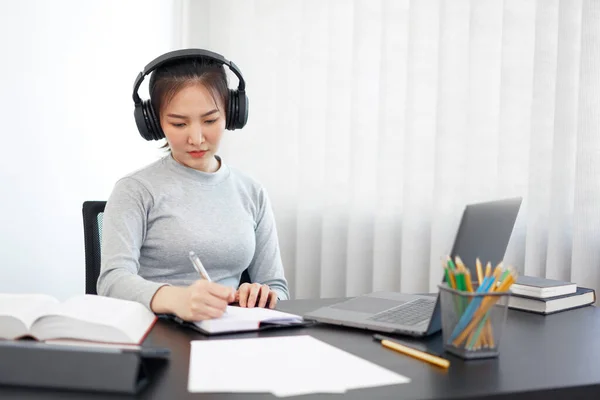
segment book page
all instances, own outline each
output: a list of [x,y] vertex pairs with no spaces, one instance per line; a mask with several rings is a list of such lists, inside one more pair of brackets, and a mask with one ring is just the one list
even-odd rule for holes
[[105,349],[128,350],[135,350],[137,351],[141,349],[141,346],[136,344],[112,343],[91,342],[87,341],[76,340],[68,339],[50,339],[43,341],[47,344],[61,346],[82,347],[86,349]]
[[142,304],[136,302],[95,295],[83,295],[81,296],[73,297],[62,303],[55,313],[58,316],[69,317],[81,321],[89,323],[113,327],[126,334],[132,343],[139,343],[156,319],[156,316]]
[[0,294],[0,316],[12,316],[22,321],[29,330],[34,321],[45,314],[54,312],[57,308],[59,304],[58,300],[52,296],[41,294]]

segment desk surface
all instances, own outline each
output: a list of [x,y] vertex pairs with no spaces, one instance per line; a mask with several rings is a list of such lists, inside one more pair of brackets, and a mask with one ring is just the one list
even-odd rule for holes
[[[386,349],[372,339],[372,334],[365,331],[321,325],[305,328],[232,335],[226,337],[259,337],[307,334],[411,378],[411,382],[407,384],[348,391],[343,397],[353,399],[459,399],[463,398],[524,399],[551,399],[600,398],[600,309],[594,306],[543,317],[545,316],[510,310],[498,358],[465,362],[449,354],[443,355],[451,361],[451,367],[445,371]],[[248,399],[277,398],[269,394],[200,394],[187,392],[190,341],[208,339],[203,335],[180,327],[171,322],[160,320],[150,334],[144,345],[169,347],[172,353],[169,363],[138,397],[150,399],[178,399],[191,398],[214,399]],[[104,394],[57,392],[0,387],[0,398],[30,399],[35,398],[73,399],[78,398],[94,399],[110,397]],[[300,314],[340,300],[338,299],[283,301],[277,309]],[[425,342],[433,348],[441,348],[441,335],[436,335]],[[304,399],[341,398],[342,395],[319,395],[297,397]],[[132,398],[125,396],[110,396],[111,398]]]

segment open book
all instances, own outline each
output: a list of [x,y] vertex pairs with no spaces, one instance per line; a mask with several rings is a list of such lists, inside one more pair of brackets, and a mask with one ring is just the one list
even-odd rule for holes
[[24,337],[30,337],[40,341],[46,341],[52,339],[70,339],[94,342],[131,344],[141,344],[144,339],[156,321],[156,317],[153,313],[140,303],[101,296],[91,295],[75,296],[61,303],[52,296],[37,294],[0,294],[0,339],[18,339]]
[[228,306],[225,313],[219,318],[194,322],[185,322],[175,318],[177,322],[196,330],[206,334],[216,334],[253,331],[270,328],[279,328],[305,325],[303,317],[271,309],[261,308],[245,308],[234,306]]

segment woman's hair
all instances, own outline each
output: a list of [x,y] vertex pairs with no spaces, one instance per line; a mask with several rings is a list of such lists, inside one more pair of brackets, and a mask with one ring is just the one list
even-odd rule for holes
[[[201,84],[209,90],[219,110],[224,114],[227,112],[227,108],[229,92],[228,88],[227,77],[223,66],[219,62],[204,58],[191,58],[193,59],[178,60],[168,63],[158,68],[153,72],[149,82],[149,88],[151,103],[154,109],[156,116],[160,119],[160,112],[173,98],[181,89],[190,85],[197,84]],[[168,141],[163,147],[168,148]],[[221,105],[226,110],[220,110]]]

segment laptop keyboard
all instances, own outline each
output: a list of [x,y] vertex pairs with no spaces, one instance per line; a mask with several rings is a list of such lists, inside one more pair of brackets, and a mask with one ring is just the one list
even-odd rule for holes
[[415,300],[384,311],[374,315],[368,318],[369,320],[393,324],[410,325],[415,325],[430,318],[435,306],[435,300],[431,299],[417,299]]

